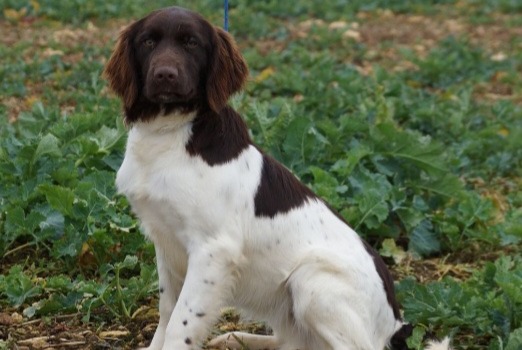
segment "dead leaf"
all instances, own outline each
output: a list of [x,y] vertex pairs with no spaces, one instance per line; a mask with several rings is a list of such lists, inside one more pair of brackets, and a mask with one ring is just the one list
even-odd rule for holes
[[103,339],[112,338],[120,338],[128,336],[131,333],[127,330],[116,330],[112,331],[104,331],[99,333],[99,337]]
[[255,82],[259,83],[267,79],[275,73],[275,69],[271,66],[266,68],[262,71],[259,74],[255,79]]
[[510,132],[509,129],[505,128],[501,128],[497,133],[499,135],[505,137],[509,136]]
[[293,97],[293,101],[297,103],[298,103],[304,100],[304,96],[301,94],[297,94]]
[[54,41],[62,43],[68,43],[72,41],[77,41],[81,38],[80,37],[79,31],[74,31],[70,29],[66,28],[65,29],[59,30],[53,33],[53,37]]
[[336,30],[348,28],[350,26],[349,23],[348,23],[344,21],[334,21],[328,25],[328,29],[331,30]]
[[357,31],[352,29],[347,29],[342,35],[343,38],[352,39],[356,41],[360,41],[361,40],[361,36],[360,32]]
[[393,239],[390,238],[383,240],[382,247],[379,252],[383,257],[392,257],[394,261],[396,264],[400,264],[405,257],[406,259],[407,253],[401,248],[403,247],[398,247]]
[[84,243],[83,243],[81,251],[78,257],[78,262],[80,266],[84,268],[93,267],[97,265],[96,257],[95,257],[90,245],[86,242]]
[[9,314],[4,313],[0,313],[0,325],[10,325],[14,323],[13,319],[12,318]]
[[33,0],[31,0],[30,3],[32,7],[34,12],[37,13],[40,9],[40,5],[37,1]]
[[23,8],[19,10],[11,9],[4,9],[3,14],[6,19],[13,22],[19,22],[27,13],[27,8]]
[[151,320],[149,319],[157,320],[159,317],[159,312],[157,308],[155,307],[151,307],[147,305],[145,305],[140,307],[133,313],[131,317],[132,319],[145,320]]
[[41,337],[36,337],[22,340],[18,341],[17,345],[25,345],[29,346],[33,349],[42,349],[50,347],[48,341],[52,339],[54,337],[44,336],[39,336]]
[[43,51],[42,55],[45,59],[46,58],[53,56],[63,56],[64,54],[64,52],[60,50],[55,50],[51,48],[47,48]]
[[498,62],[505,61],[507,59],[507,55],[506,54],[502,52],[498,52],[490,57],[491,60],[494,61]]
[[321,27],[325,25],[325,23],[323,20],[319,19],[308,19],[298,24],[299,29],[304,31],[308,31],[314,27]]
[[23,316],[15,312],[11,314],[11,317],[14,323],[22,323],[23,319]]

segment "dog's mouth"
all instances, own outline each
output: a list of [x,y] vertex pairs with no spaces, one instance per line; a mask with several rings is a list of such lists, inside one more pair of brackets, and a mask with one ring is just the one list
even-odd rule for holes
[[171,91],[167,90],[168,91],[159,91],[147,97],[153,102],[162,104],[173,103],[185,102],[190,100],[193,96],[193,91],[189,90],[187,93],[183,93],[175,91]]
[[155,94],[154,98],[156,101],[154,102],[164,103],[168,103],[178,101],[184,98],[183,97],[181,94],[171,93],[160,93],[156,95]]

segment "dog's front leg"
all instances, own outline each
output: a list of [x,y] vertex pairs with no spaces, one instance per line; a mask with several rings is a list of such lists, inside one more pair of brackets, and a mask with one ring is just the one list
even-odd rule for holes
[[170,256],[166,253],[161,245],[157,244],[155,246],[157,266],[159,281],[159,289],[160,297],[159,306],[160,320],[150,345],[146,350],[160,350],[163,348],[167,326],[172,314],[182,288],[186,263],[182,254],[170,252]]
[[180,296],[168,324],[165,339],[163,350],[191,350],[200,349],[203,341],[208,333],[213,323],[218,318],[220,311],[230,294],[237,277],[237,271],[241,254],[237,248],[238,242],[233,242],[231,247],[224,246],[224,241],[216,239],[204,246],[199,246],[189,254],[187,273]]

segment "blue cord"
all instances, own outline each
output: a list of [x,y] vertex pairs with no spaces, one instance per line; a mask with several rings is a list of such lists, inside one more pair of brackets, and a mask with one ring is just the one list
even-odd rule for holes
[[229,27],[229,14],[228,16],[229,5],[228,0],[225,0],[224,3],[224,28],[228,33]]

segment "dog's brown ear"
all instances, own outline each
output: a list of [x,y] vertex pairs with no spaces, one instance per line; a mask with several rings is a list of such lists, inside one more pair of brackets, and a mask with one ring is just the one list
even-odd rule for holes
[[248,67],[235,42],[229,34],[220,28],[215,28],[217,36],[209,73],[206,84],[206,88],[208,104],[213,111],[218,112],[226,105],[229,97],[233,94],[241,89],[245,83],[248,76]]
[[104,70],[103,75],[108,81],[110,87],[123,101],[125,109],[131,108],[138,96],[138,74],[132,46],[135,33],[137,28],[141,22],[136,22],[126,28],[121,32],[114,50]]

